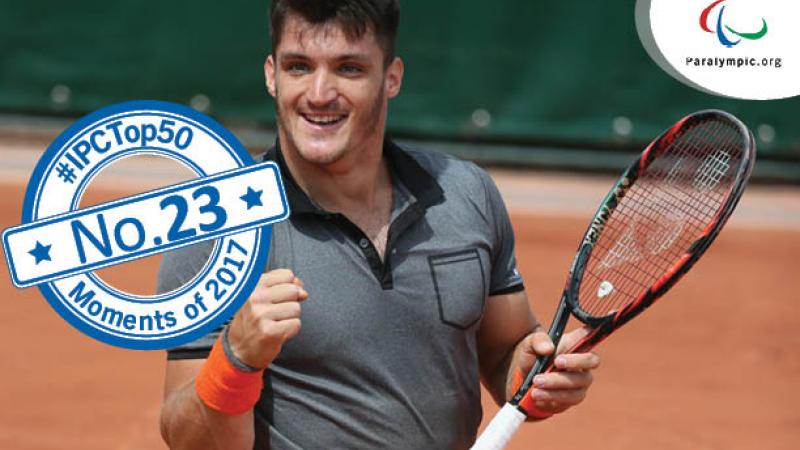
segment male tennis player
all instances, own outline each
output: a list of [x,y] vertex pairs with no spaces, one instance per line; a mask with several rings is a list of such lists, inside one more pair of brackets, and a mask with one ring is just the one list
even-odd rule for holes
[[[475,165],[433,153],[400,147],[384,136],[388,101],[400,92],[404,66],[393,50],[399,14],[397,0],[351,0],[329,1],[275,0],[271,5],[272,53],[265,62],[266,85],[278,108],[278,144],[264,156],[280,164],[292,213],[291,219],[273,227],[268,269],[255,291],[227,328],[192,344],[169,351],[161,425],[162,435],[172,449],[464,449],[473,443],[481,418],[480,379],[499,403],[510,395],[515,371],[529,369],[537,356],[552,353],[554,348],[530,310],[515,258],[513,233],[503,202],[490,177]],[[582,401],[600,359],[594,354],[563,354],[555,360],[560,372],[538,376],[534,395],[540,418],[562,411]],[[174,289],[190,278],[207,259],[209,245],[181,250],[165,257],[160,275],[160,291]],[[581,330],[566,335],[564,343],[576,342]]]

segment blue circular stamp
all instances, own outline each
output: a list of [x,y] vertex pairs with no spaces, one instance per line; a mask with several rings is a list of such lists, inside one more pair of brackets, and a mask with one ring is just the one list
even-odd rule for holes
[[[156,101],[134,101],[107,107],[82,118],[59,136],[47,149],[36,166],[26,192],[21,225],[4,230],[2,239],[13,283],[19,287],[37,285],[48,302],[65,320],[87,335],[106,343],[130,349],[163,349],[193,341],[224,323],[245,302],[264,269],[270,241],[270,224],[288,218],[289,211],[277,166],[272,162],[256,164],[234,136],[214,120],[194,110],[175,104]],[[210,240],[214,240],[213,252],[203,268],[188,283],[173,291],[151,296],[134,295],[115,289],[94,274],[94,270]],[[141,154],[158,155],[179,162],[197,175],[197,179],[81,209],[79,203],[91,181],[114,161]]]

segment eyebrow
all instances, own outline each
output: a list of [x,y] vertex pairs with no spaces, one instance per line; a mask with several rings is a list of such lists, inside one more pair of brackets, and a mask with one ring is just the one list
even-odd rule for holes
[[283,52],[277,54],[278,59],[307,59],[307,56],[305,54],[297,52]]
[[350,54],[345,54],[338,57],[336,59],[340,61],[345,60],[367,61],[371,58],[366,54],[362,53],[348,53]]
[[[367,61],[370,59],[368,55],[364,53],[347,53],[338,56],[334,59],[337,61],[355,60],[356,61]],[[287,59],[291,60],[302,59],[310,59],[306,54],[299,52],[284,52],[278,54],[278,59]]]

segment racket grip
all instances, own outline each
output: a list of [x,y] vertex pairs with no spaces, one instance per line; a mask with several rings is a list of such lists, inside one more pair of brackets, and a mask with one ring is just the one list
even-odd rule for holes
[[526,418],[525,414],[518,410],[516,406],[507,402],[495,416],[471,448],[471,450],[503,450]]

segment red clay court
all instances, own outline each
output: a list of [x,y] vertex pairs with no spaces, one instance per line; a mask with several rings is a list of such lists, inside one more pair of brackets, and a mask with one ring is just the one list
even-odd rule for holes
[[[751,186],[734,217],[704,259],[652,310],[606,341],[600,349],[603,361],[586,402],[573,410],[542,423],[524,425],[509,449],[554,448],[561,450],[676,450],[786,450],[800,448],[800,391],[796,388],[800,366],[800,316],[796,257],[800,252],[800,188]],[[58,317],[35,288],[18,290],[12,286],[5,267],[0,278],[2,326],[0,337],[5,344],[1,391],[4,407],[0,413],[0,448],[12,450],[116,450],[165,449],[157,431],[165,353],[115,349],[86,337]],[[573,253],[595,206],[613,181],[607,177],[497,171],[493,173],[510,208],[517,237],[517,255],[535,311],[543,323],[550,323]],[[12,143],[0,150],[0,227],[19,224],[24,188],[38,153],[19,149]],[[169,176],[145,162],[131,165],[132,172],[99,180],[90,187],[88,202],[105,201],[168,183]],[[117,287],[143,293],[154,291],[157,257],[102,271],[101,276]],[[485,418],[491,417],[497,409],[486,396]]]

